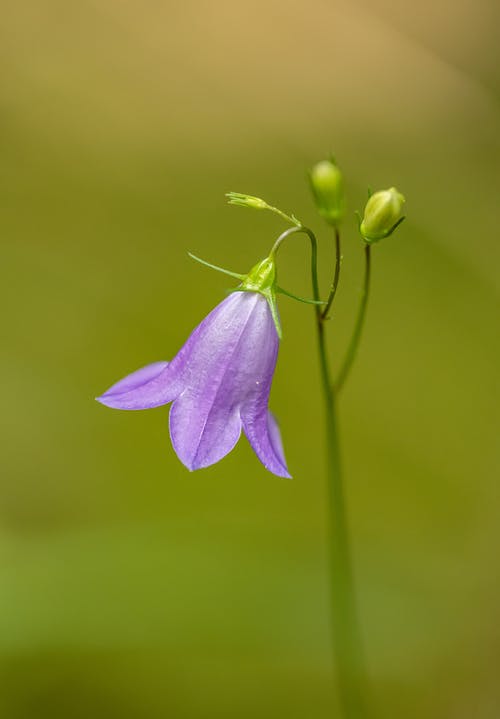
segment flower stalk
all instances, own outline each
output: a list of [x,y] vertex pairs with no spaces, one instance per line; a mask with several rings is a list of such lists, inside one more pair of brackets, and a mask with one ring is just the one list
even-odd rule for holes
[[335,389],[337,393],[341,390],[350,372],[358,350],[365,319],[369,296],[371,277],[371,245],[366,243],[364,248],[365,266],[363,286],[357,317],[355,324],[353,333],[343,362],[335,384]]
[[[336,230],[336,259],[333,282],[327,306],[323,312],[316,310],[316,327],[325,418],[325,429],[328,496],[328,521],[330,556],[330,589],[333,642],[340,702],[345,719],[364,719],[369,716],[366,703],[367,683],[356,603],[342,471],[337,413],[336,391],[332,380],[326,342],[325,321],[334,298],[338,283],[340,268],[340,237]],[[316,273],[313,273],[313,287],[317,282]]]
[[337,670],[340,700],[346,719],[359,719],[368,716],[365,705],[366,697],[366,682],[360,631],[356,607],[354,579],[353,575],[342,473],[335,390],[332,385],[326,348],[324,319],[320,315],[317,319],[317,335],[324,404],[326,432],[328,501],[329,520],[328,524],[329,534],[333,645]]
[[328,498],[328,517],[332,638],[341,708],[345,719],[367,719],[369,715],[367,704],[367,683],[360,630],[357,613],[343,482],[337,415],[336,393],[331,374],[326,343],[326,321],[328,314],[326,309],[331,307],[338,284],[340,269],[340,236],[337,228],[335,232],[336,259],[333,279],[325,310],[321,309],[317,264],[317,242],[314,234],[307,226],[289,228],[280,235],[273,246],[270,255],[274,255],[286,238],[296,233],[304,233],[309,237],[311,245],[311,278],[313,298],[316,302],[315,310],[317,340],[326,428],[326,451]]
[[333,278],[328,298],[324,309],[321,315],[322,319],[328,319],[329,313],[337,291],[340,275],[341,261],[342,259],[341,254],[340,233],[337,225],[334,227],[335,245],[335,266]]

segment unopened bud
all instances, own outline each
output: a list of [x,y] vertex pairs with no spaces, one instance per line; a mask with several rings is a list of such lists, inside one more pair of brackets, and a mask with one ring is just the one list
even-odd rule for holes
[[263,209],[271,211],[293,225],[301,227],[302,223],[293,215],[288,215],[279,209],[268,204],[267,202],[260,198],[243,193],[229,192],[226,195],[229,204],[241,206],[259,210]]
[[229,204],[237,205],[251,208],[256,209],[270,209],[268,204],[260,198],[253,196],[241,193],[229,192],[225,194],[227,195]]
[[372,243],[389,236],[404,219],[401,213],[405,200],[404,196],[393,187],[386,190],[379,191],[373,194],[369,199],[365,208],[363,219],[360,225],[360,232],[367,243]]
[[317,208],[322,217],[329,223],[335,225],[341,220],[344,212],[344,203],[343,176],[337,165],[333,161],[327,160],[323,160],[316,164],[311,170],[309,174],[311,186]]

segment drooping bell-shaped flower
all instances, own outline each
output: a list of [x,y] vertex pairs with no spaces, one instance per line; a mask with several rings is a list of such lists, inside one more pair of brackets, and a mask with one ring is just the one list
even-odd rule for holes
[[152,408],[172,402],[170,413],[170,435],[175,452],[186,467],[192,471],[216,463],[232,450],[243,431],[261,462],[270,471],[279,476],[289,477],[278,424],[267,406],[278,353],[280,331],[275,299],[275,267],[273,258],[266,258],[244,278],[240,287],[217,305],[193,332],[175,357],[169,362],[156,362],[136,371],[115,384],[97,400],[108,407],[128,410]]

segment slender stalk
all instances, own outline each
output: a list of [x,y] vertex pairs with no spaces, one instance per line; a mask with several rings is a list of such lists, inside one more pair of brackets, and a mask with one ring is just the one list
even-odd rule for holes
[[321,315],[322,319],[327,319],[331,307],[336,294],[340,275],[341,257],[340,235],[338,227],[336,225],[334,229],[335,235],[335,265],[334,274],[328,298]]
[[341,705],[346,719],[361,719],[368,716],[366,704],[366,683],[361,637],[355,602],[355,593],[343,483],[335,393],[332,384],[326,347],[325,327],[324,318],[317,315],[317,330],[321,377],[323,389],[326,431],[328,495],[331,586],[333,642],[336,661]]
[[[366,695],[367,683],[365,673],[360,632],[355,603],[355,593],[348,534],[336,411],[336,400],[327,353],[325,330],[325,317],[318,303],[315,310],[321,379],[323,392],[326,428],[329,527],[332,633],[340,701],[344,719],[367,719],[368,715]],[[311,230],[303,226],[288,229],[279,237],[271,250],[271,254],[276,252],[285,238],[296,232],[302,232],[308,235],[311,242],[311,273],[313,297],[319,303],[320,297],[317,268],[317,241]],[[338,250],[334,279],[330,293],[334,295],[338,281],[338,268],[341,254]]]
[[352,337],[344,360],[335,383],[335,391],[338,393],[344,384],[351,369],[358,350],[362,331],[365,319],[370,289],[371,273],[371,245],[365,243],[365,271],[363,288],[357,317]]
[[[345,719],[361,719],[368,716],[366,701],[367,682],[365,672],[360,629],[356,609],[354,580],[352,566],[343,482],[336,403],[336,395],[331,376],[326,344],[325,320],[328,313],[316,311],[318,348],[324,403],[326,430],[330,556],[333,641],[337,666],[340,700]],[[336,264],[329,300],[333,301],[338,283],[340,264],[340,245],[338,232],[336,232]]]

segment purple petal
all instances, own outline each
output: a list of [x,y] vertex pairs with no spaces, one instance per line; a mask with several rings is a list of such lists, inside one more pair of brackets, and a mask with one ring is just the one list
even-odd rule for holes
[[243,416],[243,429],[253,449],[264,466],[270,471],[279,476],[289,478],[291,477],[287,468],[283,450],[279,428],[271,413],[267,410],[256,415],[249,415]]
[[159,361],[148,365],[128,375],[113,385],[105,392],[103,396],[118,395],[140,387],[156,377],[168,366],[168,362],[164,361]]
[[216,307],[192,333],[185,344],[171,362],[157,362],[140,369],[116,383],[96,400],[111,408],[130,410],[149,409],[169,403],[179,396],[185,387],[184,378],[190,353],[192,349],[206,333],[207,325],[210,326],[211,318],[224,314],[226,300]]
[[275,453],[285,468],[286,468],[286,462],[280,429],[279,424],[274,414],[268,409],[268,426],[270,442]]
[[233,448],[239,437],[241,429],[240,408],[255,396],[268,395],[277,355],[278,339],[267,301],[260,294],[236,292],[229,296],[219,307],[223,309],[207,318],[204,335],[199,337],[186,362],[185,380],[186,388],[172,406],[170,418],[170,429],[173,446],[181,461],[190,469],[205,467],[219,460]]
[[[158,406],[172,400],[171,391],[172,387],[166,379],[166,375],[170,366],[168,362],[156,362],[142,368],[127,376],[115,384],[96,400],[101,403],[112,408],[133,410],[134,409],[146,409]],[[179,393],[177,389],[173,397]]]
[[[226,408],[214,405],[206,414],[201,414],[193,420],[192,411],[193,399],[181,396],[172,406],[170,413],[170,433],[173,447],[181,462],[191,471],[209,466],[219,461],[233,449],[241,434],[241,421],[238,409],[234,408],[233,412],[229,415]],[[204,426],[200,430],[199,419],[204,420]]]

